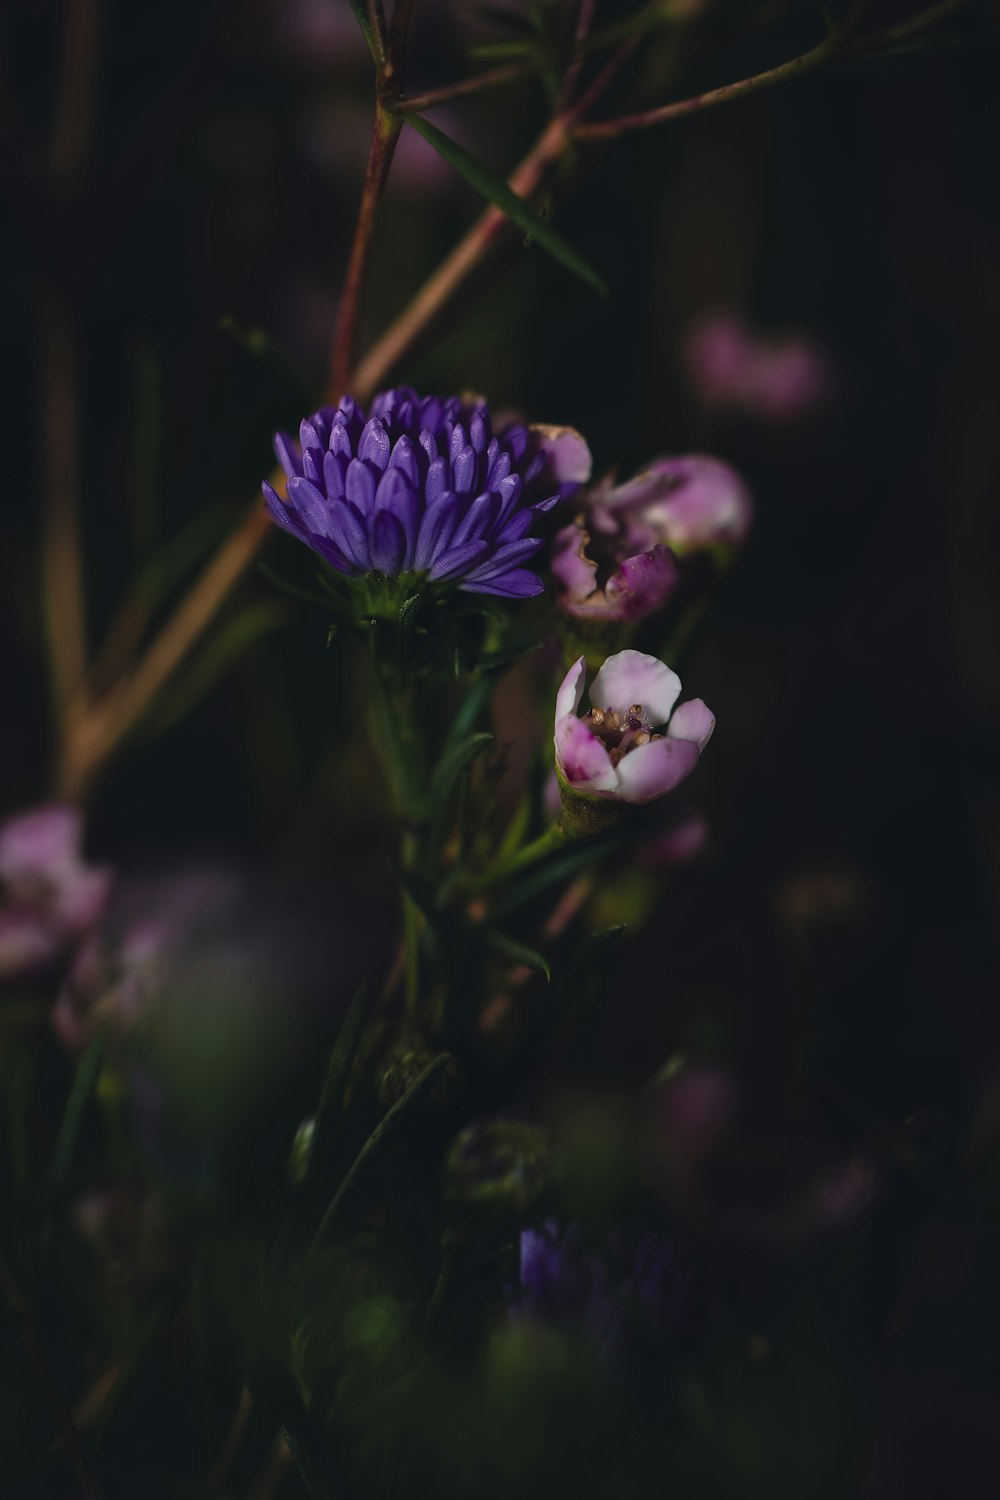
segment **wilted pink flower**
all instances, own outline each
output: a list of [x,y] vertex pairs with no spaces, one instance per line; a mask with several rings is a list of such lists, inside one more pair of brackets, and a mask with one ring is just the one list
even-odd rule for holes
[[711,456],[696,454],[660,458],[624,484],[595,492],[588,515],[594,529],[617,529],[623,538],[623,544],[633,551],[646,550],[662,544],[678,555],[716,546],[740,547],[746,540],[753,519],[753,502],[746,484],[730,466]]
[[0,980],[30,973],[55,962],[94,926],[104,912],[111,884],[110,871],[88,865],[81,856],[82,820],[76,808],[52,803],[18,815],[0,826],[0,880],[6,900],[0,911]]
[[700,319],[688,332],[684,350],[685,365],[696,395],[704,406],[740,410],[761,420],[779,423],[796,419],[824,404],[833,394],[834,378],[831,362],[825,351],[803,335],[763,336],[753,331],[739,315],[721,312]]
[[655,657],[627,649],[606,659],[590,689],[591,710],[583,717],[578,717],[586,676],[585,658],[580,657],[567,674],[557,694],[554,733],[556,767],[562,789],[577,798],[644,803],[664,795],[690,774],[713,731],[716,719],[701,700],[690,700],[673,710],[682,687],[675,673]]
[[680,569],[668,548],[660,545],[626,556],[630,543],[627,530],[612,520],[611,525],[599,525],[588,531],[583,514],[559,531],[553,541],[551,566],[556,586],[557,603],[564,612],[576,618],[620,622],[640,620],[665,606],[680,581]]

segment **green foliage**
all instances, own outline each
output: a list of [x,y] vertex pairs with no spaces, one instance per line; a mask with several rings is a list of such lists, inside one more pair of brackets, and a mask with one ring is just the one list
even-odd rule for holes
[[607,295],[607,287],[596,270],[559,234],[484,164],[421,115],[403,112],[403,119],[417,132],[474,187],[532,239],[536,240],[550,255],[584,281],[602,296]]

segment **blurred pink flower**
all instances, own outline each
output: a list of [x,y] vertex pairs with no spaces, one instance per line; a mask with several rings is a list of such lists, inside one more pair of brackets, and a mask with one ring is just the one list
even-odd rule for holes
[[792,422],[828,403],[834,394],[834,369],[828,353],[803,334],[763,335],[752,329],[741,316],[720,311],[699,319],[687,332],[682,357],[695,395],[705,407],[741,411],[762,421],[775,423]]
[[738,1104],[737,1088],[729,1073],[715,1065],[697,1064],[687,1066],[658,1087],[654,1104],[655,1136],[659,1149],[674,1170],[687,1170],[711,1150],[735,1114]]
[[707,845],[710,830],[706,819],[698,811],[688,810],[655,833],[642,848],[638,857],[642,867],[649,870],[658,870],[688,864],[699,856]]
[[46,967],[64,956],[98,922],[105,909],[111,885],[111,871],[86,864],[81,852],[82,818],[74,807],[51,803],[17,815],[0,826],[0,881],[5,899],[0,909],[0,980],[18,977]]

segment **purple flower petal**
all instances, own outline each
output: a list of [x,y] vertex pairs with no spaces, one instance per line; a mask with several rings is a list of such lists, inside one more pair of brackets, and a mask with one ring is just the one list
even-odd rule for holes
[[406,538],[401,523],[390,510],[377,510],[369,521],[371,561],[375,569],[389,576],[395,575],[400,569],[406,550]]
[[332,430],[329,445],[329,451],[338,457],[349,461],[353,456],[353,446],[347,426],[341,423],[336,423]]
[[430,463],[425,484],[425,492],[428,502],[434,501],[438,496],[453,489],[450,479],[450,467],[446,458],[440,457],[435,459]]
[[458,587],[470,592],[486,594],[498,597],[519,599],[537,596],[545,591],[545,584],[539,576],[526,569],[513,569],[507,573],[486,581],[463,581]]
[[361,459],[353,459],[347,466],[345,488],[346,498],[358,507],[365,516],[373,509],[375,497],[376,483],[372,469]]
[[330,537],[345,556],[359,571],[365,571],[373,567],[366,528],[360,512],[347,500],[330,505],[328,525]]
[[482,565],[468,575],[468,581],[488,581],[507,571],[515,568],[536,554],[544,544],[541,538],[529,538],[497,548]]
[[431,566],[435,558],[450,545],[458,517],[458,501],[453,492],[444,491],[429,502],[420,523],[413,563],[416,570],[425,571]]
[[288,481],[287,487],[290,504],[294,509],[304,527],[317,536],[330,536],[329,523],[330,507],[319,488],[304,478],[294,477]]
[[497,496],[490,494],[485,494],[473,500],[456,529],[450,545],[456,546],[472,539],[484,539],[489,536],[500,510],[500,502]]
[[329,456],[321,453],[319,449],[313,448],[303,449],[303,476],[314,485],[322,487],[324,482],[323,471],[323,458]]
[[329,452],[324,456],[323,469],[323,482],[326,494],[329,500],[334,502],[344,499],[346,494],[345,479],[345,466],[343,460],[339,457]]
[[474,489],[478,468],[477,460],[475,452],[471,446],[467,446],[454,458],[452,463],[454,479],[454,489],[460,493],[471,493]]
[[261,486],[268,510],[277,524],[283,529],[300,540],[308,540],[308,533],[294,510],[281,499],[271,485],[265,481]]
[[289,434],[280,430],[274,437],[273,444],[274,451],[280,465],[288,478],[299,476],[303,473],[301,456],[297,450],[293,440]]
[[420,469],[417,456],[417,451],[410,437],[404,434],[396,442],[392,449],[390,460],[390,465],[404,473],[411,484],[416,489],[420,484]]
[[595,678],[590,691],[592,706],[624,713],[632,704],[640,704],[654,726],[666,723],[681,690],[680,680],[673,671],[655,657],[633,650],[625,650],[607,659]]
[[430,569],[428,576],[431,581],[438,582],[464,574],[489,552],[489,544],[483,541],[470,542],[454,547],[440,555]]
[[358,458],[371,464],[379,470],[385,470],[389,461],[391,446],[389,437],[379,418],[372,418],[364,427],[358,449]]

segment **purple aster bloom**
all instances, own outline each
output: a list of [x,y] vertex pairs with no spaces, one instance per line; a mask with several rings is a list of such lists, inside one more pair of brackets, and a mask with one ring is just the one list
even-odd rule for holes
[[680,1272],[671,1245],[652,1232],[638,1237],[616,1230],[592,1241],[577,1223],[561,1226],[551,1218],[537,1228],[524,1230],[520,1237],[520,1287],[511,1305],[512,1316],[549,1324],[565,1332],[586,1339],[605,1360],[621,1353],[629,1331],[658,1325],[676,1328],[684,1326],[691,1289],[691,1279]]
[[105,909],[111,885],[111,872],[88,865],[81,856],[82,820],[76,808],[52,803],[17,815],[0,826],[0,881],[6,900],[0,908],[0,981],[41,970],[61,959],[97,922]]
[[273,518],[286,530],[317,552],[336,570],[349,575],[408,576],[414,583],[449,584],[466,591],[522,599],[542,592],[543,581],[527,567],[544,543],[530,534],[538,517],[589,476],[589,452],[583,439],[570,429],[538,428],[516,423],[494,435],[488,406],[480,399],[422,397],[404,386],[375,396],[369,415],[349,396],[336,408],[323,408],[301,423],[298,444],[285,432],[275,436],[275,451],[288,479],[286,505],[266,482],[262,488]]
[[674,707],[682,687],[675,673],[655,657],[630,649],[607,658],[590,688],[591,709],[585,717],[578,717],[586,676],[585,658],[581,656],[568,672],[557,694],[554,733],[556,767],[562,789],[573,798],[638,803],[651,802],[674,788],[693,770],[715,727],[715,717],[699,698]]

